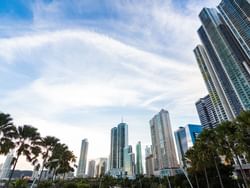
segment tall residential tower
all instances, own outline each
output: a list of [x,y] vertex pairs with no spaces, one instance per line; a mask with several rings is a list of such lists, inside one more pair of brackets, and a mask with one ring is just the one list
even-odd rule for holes
[[110,174],[114,176],[121,175],[123,171],[124,165],[124,148],[128,146],[128,126],[127,124],[122,122],[123,123],[118,124],[118,126],[111,129],[111,137],[110,156],[110,166],[109,171],[110,169]]
[[86,139],[82,140],[82,141],[80,153],[79,163],[78,165],[77,172],[77,176],[79,177],[83,177],[87,174],[85,174],[87,159],[88,147],[88,141],[89,140]]
[[141,146],[141,142],[139,141],[136,145],[136,175],[142,175],[143,173],[142,158]]
[[199,45],[195,48],[194,52],[201,71],[209,93],[214,109],[219,121],[230,120],[234,119],[243,110],[250,110],[250,49],[249,51],[250,43],[250,5],[249,0],[222,0],[217,9],[204,8],[199,15],[202,25],[198,30],[199,36],[203,45]]
[[176,174],[174,169],[179,167],[177,161],[172,132],[169,115],[168,111],[162,109],[159,113],[154,116],[150,121],[151,134],[152,144],[152,150],[154,158],[154,167],[155,175],[172,175]]

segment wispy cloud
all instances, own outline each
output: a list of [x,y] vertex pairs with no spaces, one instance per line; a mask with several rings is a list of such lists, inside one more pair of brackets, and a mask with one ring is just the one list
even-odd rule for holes
[[[194,121],[198,121],[194,105],[195,101],[206,93],[202,79],[192,54],[192,50],[198,40],[196,36],[196,29],[199,24],[197,15],[200,8],[209,4],[215,5],[215,1],[190,1],[182,6],[183,10],[175,9],[176,5],[171,1],[162,1],[111,1],[100,1],[100,5],[93,1],[36,1],[28,7],[32,10],[32,23],[28,22],[19,33],[15,29],[21,24],[8,17],[14,28],[2,26],[7,34],[0,37],[0,77],[2,81],[0,106],[2,111],[11,113],[19,123],[30,123],[39,128],[43,134],[54,134],[67,142],[78,155],[80,139],[87,137],[91,141],[90,157],[98,157],[103,154],[107,156],[109,152],[109,131],[120,119],[124,115],[129,124],[130,134],[130,143],[134,144],[140,139],[145,145],[150,143],[150,132],[148,122],[151,117],[163,107],[170,111],[172,123],[174,127]],[[71,137],[75,137],[70,144]],[[69,129],[73,135],[69,134]]]

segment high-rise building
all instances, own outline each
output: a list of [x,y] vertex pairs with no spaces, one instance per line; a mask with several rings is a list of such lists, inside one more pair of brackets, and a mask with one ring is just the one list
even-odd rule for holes
[[115,127],[111,129],[111,145],[110,149],[111,147],[110,152],[110,169],[114,169],[118,168],[118,148],[117,127]]
[[98,158],[97,160],[96,158],[95,173],[95,177],[101,177],[105,175],[107,171],[107,158]]
[[[212,111],[215,111],[214,116],[215,123],[227,120],[233,118],[233,114],[232,114],[228,103],[227,102],[226,98],[220,86],[220,83],[216,76],[215,72],[214,72],[207,54],[203,46],[199,45],[194,49],[194,53],[200,69],[207,88],[209,93],[209,96],[207,101],[210,106],[210,100],[213,107]],[[225,107],[223,105],[224,103]]]
[[179,167],[177,161],[172,132],[169,115],[168,111],[162,109],[159,113],[154,116],[150,121],[151,135],[153,155],[154,157],[154,167],[155,175],[175,175],[176,170],[172,170]]
[[90,160],[88,164],[88,177],[93,178],[95,174],[95,160]]
[[[239,40],[243,40],[248,43],[243,37],[237,38],[232,30],[232,26],[228,24],[230,20],[232,25],[233,23],[232,17],[240,22],[239,18],[231,14],[231,18],[227,16],[225,10],[222,15],[215,9],[204,8],[201,12],[199,16],[202,23],[202,27],[198,31],[198,33],[207,53],[209,61],[205,61],[208,68],[211,67],[208,71],[209,75],[213,78],[213,74],[217,80],[219,84],[220,89],[216,89],[218,95],[226,113],[227,113],[229,119],[236,117],[243,110],[250,110],[250,76],[249,67],[250,63],[249,58],[245,50],[243,50],[242,44],[239,44]],[[221,3],[220,10],[223,10],[223,5]],[[245,31],[246,28],[241,27],[241,29]],[[228,2],[223,4],[229,5],[229,0]],[[235,21],[234,25],[237,23]],[[197,52],[195,55],[197,56]]]
[[146,166],[145,164],[146,168],[146,175],[150,177],[150,176],[154,175],[154,159],[151,148],[152,147],[146,146],[145,152],[145,156]]
[[1,172],[0,175],[0,179],[5,179],[9,178],[10,173],[13,159],[14,159],[14,151],[11,151],[7,156],[3,165],[2,166]]
[[133,152],[132,151],[132,146],[130,145],[124,148],[124,165],[123,169],[125,176],[130,177],[134,177],[135,173],[135,156]]
[[86,165],[87,161],[88,145],[88,141],[89,140],[86,139],[82,140],[82,141],[80,153],[80,155],[77,171],[77,176],[80,177],[84,177],[85,175]]
[[196,107],[199,117],[201,124],[204,128],[213,128],[217,126],[219,122],[218,116],[217,115],[215,111],[215,109],[212,103],[211,99],[209,95],[208,95],[196,102]]
[[191,148],[194,144],[197,137],[202,131],[202,127],[201,125],[189,124],[184,127],[178,127],[180,128],[176,131],[175,132],[175,139],[180,163],[182,167],[186,167],[186,163],[184,159],[185,155],[185,154],[189,148]]
[[143,173],[142,158],[141,146],[141,142],[139,141],[136,146],[136,175],[142,175]]
[[123,168],[124,162],[123,156],[124,158],[123,152],[124,147],[127,147],[128,145],[128,125],[125,123],[120,123],[117,128],[118,142],[118,168]]
[[118,124],[118,126],[111,129],[111,138],[110,157],[110,174],[114,176],[120,176],[122,173],[124,165],[124,148],[128,146],[128,126],[127,124],[122,122],[123,123]]
[[248,56],[249,59],[250,57],[250,8],[250,4],[249,0],[222,0],[218,7],[225,21],[234,35],[235,37],[238,41],[242,48]]

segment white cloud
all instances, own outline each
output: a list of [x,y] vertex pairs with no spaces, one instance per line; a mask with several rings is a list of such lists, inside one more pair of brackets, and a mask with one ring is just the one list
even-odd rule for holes
[[[185,13],[181,13],[173,9],[170,1],[123,2],[116,2],[111,6],[121,12],[119,19],[100,20],[93,24],[98,32],[86,28],[90,25],[75,28],[73,23],[68,26],[60,25],[65,15],[58,9],[59,3],[43,7],[38,6],[33,9],[38,12],[34,16],[34,32],[17,37],[4,38],[0,39],[0,63],[13,73],[20,75],[24,74],[30,80],[24,83],[20,82],[19,87],[10,89],[6,92],[2,92],[2,99],[0,103],[3,111],[11,113],[19,124],[28,123],[38,127],[43,135],[49,134],[57,136],[69,145],[75,153],[79,153],[81,139],[88,137],[91,147],[90,158],[100,157],[100,155],[108,155],[109,149],[109,132],[111,127],[115,125],[122,115],[126,114],[125,120],[129,122],[130,138],[130,143],[134,144],[140,139],[144,145],[150,143],[150,132],[148,124],[149,119],[163,107],[170,111],[172,124],[174,128],[192,121],[198,122],[194,104],[197,99],[203,96],[206,92],[200,73],[193,57],[192,50],[198,41],[196,33],[199,22],[197,15],[199,10],[203,5],[197,4],[192,0]],[[43,26],[50,29],[44,31],[38,29]],[[101,27],[109,25],[113,31]],[[5,82],[18,82],[18,80],[9,80]],[[94,23],[96,20],[87,20]],[[56,19],[53,15],[57,15]]]

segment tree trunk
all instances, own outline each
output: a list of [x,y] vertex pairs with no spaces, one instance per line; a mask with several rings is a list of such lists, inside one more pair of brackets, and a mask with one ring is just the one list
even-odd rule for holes
[[65,178],[65,173],[64,171],[63,178],[63,182]]
[[205,175],[207,186],[209,188],[210,188],[210,186],[209,182],[206,168],[204,168]]
[[242,174],[243,181],[246,187],[247,188],[249,188],[247,181],[247,178],[244,170],[243,169],[239,159],[238,155],[235,155],[236,157],[237,162],[240,168],[241,176]]
[[53,172],[52,179],[52,183],[54,181],[55,173],[56,173],[56,169],[54,169]]
[[213,156],[214,162],[216,169],[219,179],[221,188],[225,188],[224,187],[221,176],[217,163],[216,158],[217,157]]
[[194,174],[197,187],[198,188],[199,188],[199,184],[198,179],[196,173]]
[[15,159],[14,165],[8,180],[6,187],[7,188],[9,187],[9,184],[13,175],[15,169],[19,156],[17,156],[16,161]]

